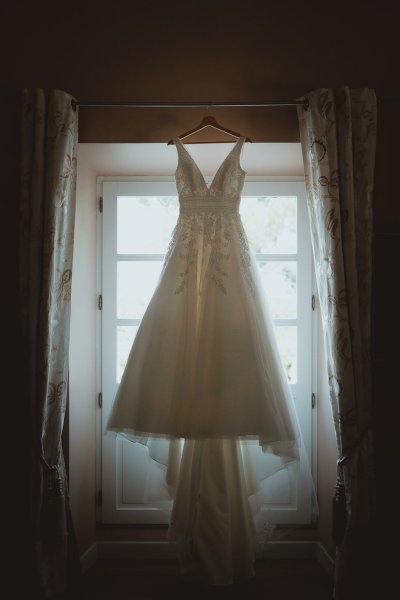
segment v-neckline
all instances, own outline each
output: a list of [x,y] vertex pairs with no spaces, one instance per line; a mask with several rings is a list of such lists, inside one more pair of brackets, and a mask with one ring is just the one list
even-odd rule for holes
[[240,136],[236,141],[233,146],[224,159],[218,168],[213,177],[211,181],[209,187],[207,184],[204,176],[202,172],[196,162],[179,137],[174,140],[176,145],[177,140],[181,146],[190,160],[194,165],[201,177],[203,183],[206,189],[210,192],[212,188],[217,176],[228,159],[237,147],[239,143],[243,138],[245,136]]

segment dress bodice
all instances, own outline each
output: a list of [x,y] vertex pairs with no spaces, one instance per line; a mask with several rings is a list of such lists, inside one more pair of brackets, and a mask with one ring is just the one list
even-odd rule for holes
[[240,152],[246,137],[241,136],[219,167],[210,185],[208,186],[198,166],[178,137],[174,140],[178,153],[178,164],[175,175],[181,210],[215,209],[225,209],[237,210],[240,202],[240,198],[246,173],[240,166]]

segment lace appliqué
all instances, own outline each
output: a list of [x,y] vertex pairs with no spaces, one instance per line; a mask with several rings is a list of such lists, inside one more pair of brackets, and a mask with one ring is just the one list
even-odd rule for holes
[[[175,294],[180,293],[187,288],[191,270],[198,266],[200,275],[198,294],[201,295],[203,285],[205,277],[210,277],[214,284],[225,294],[227,294],[224,278],[228,275],[223,265],[225,261],[229,260],[230,256],[226,251],[231,241],[231,235],[229,231],[230,223],[225,223],[226,218],[219,213],[208,210],[206,213],[189,215],[182,218],[179,242],[185,250],[180,255],[185,267],[183,271],[179,273],[181,280],[180,285],[175,289]],[[201,264],[197,265],[200,259]]]
[[197,215],[193,215],[194,217],[182,219],[181,228],[181,235],[180,242],[185,250],[186,251],[180,254],[180,258],[184,261],[185,269],[181,272],[179,274],[181,281],[180,285],[175,290],[175,294],[182,292],[187,287],[190,269],[194,267],[197,262],[197,257],[198,251],[196,243],[201,233],[201,224],[198,223]]
[[251,272],[251,256],[250,249],[246,234],[243,227],[243,226],[240,220],[237,225],[237,230],[238,238],[240,245],[240,259],[242,274],[248,286],[252,296],[255,297],[255,286],[253,278]]

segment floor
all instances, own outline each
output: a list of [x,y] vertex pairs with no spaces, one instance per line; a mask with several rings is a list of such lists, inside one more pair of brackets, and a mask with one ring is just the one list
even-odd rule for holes
[[256,574],[254,578],[243,583],[225,587],[213,587],[183,580],[180,574],[178,564],[175,560],[107,560],[98,561],[84,576],[79,591],[75,590],[71,597],[77,600],[163,600],[170,598],[176,600],[183,598],[193,600],[204,598],[208,600],[224,598],[245,598],[256,597],[271,600],[330,600],[332,596],[332,582],[315,559],[277,560],[262,560],[255,562]]

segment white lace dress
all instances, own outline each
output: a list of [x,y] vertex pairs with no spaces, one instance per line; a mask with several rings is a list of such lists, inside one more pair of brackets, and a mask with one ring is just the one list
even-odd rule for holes
[[[252,574],[254,525],[247,497],[257,488],[243,453],[244,441],[254,440],[259,450],[280,456],[280,467],[299,460],[300,434],[291,394],[278,352],[272,323],[239,214],[239,207],[245,174],[240,165],[240,155],[244,140],[241,136],[221,165],[209,187],[195,162],[179,139],[175,140],[179,158],[176,175],[180,212],[158,284],[137,332],[113,406],[107,428],[112,431],[123,432],[143,441],[157,437],[171,440],[186,439],[182,457],[170,447],[165,461],[174,475],[175,500],[169,536],[180,543],[182,564],[187,573],[202,572],[212,583],[223,584]],[[268,473],[259,473],[255,479],[266,477]]]

